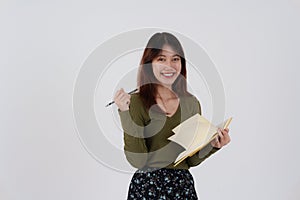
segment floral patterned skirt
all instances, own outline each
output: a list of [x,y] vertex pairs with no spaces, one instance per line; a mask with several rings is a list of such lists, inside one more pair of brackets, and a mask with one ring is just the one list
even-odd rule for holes
[[194,186],[194,181],[192,176],[188,169],[167,169],[169,168],[153,169],[153,168],[146,170],[137,170],[134,174],[130,183],[129,187],[128,196],[128,200],[153,200],[167,200],[171,199],[190,200],[198,200],[197,195]]

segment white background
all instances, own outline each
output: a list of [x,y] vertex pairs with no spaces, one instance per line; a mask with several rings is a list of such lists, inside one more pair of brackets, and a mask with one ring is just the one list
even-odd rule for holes
[[[300,91],[298,78],[300,58],[300,1],[294,0],[201,1],[184,3],[180,1],[103,1],[14,1],[2,0],[0,4],[0,56],[0,87],[1,91],[0,112],[0,200],[42,200],[125,199],[132,174],[119,172],[106,167],[94,159],[83,147],[77,134],[73,118],[72,101],[73,86],[81,66],[92,51],[105,41],[122,32],[145,27],[158,27],[179,32],[191,38],[203,47],[214,62],[223,80],[226,96],[226,115],[234,117],[230,130],[232,141],[229,145],[197,167],[191,169],[200,199],[248,200],[253,199],[295,200],[300,198],[300,174],[298,170],[300,166],[300,158],[297,146],[300,140],[298,128]],[[203,112],[208,115],[210,111],[203,107]],[[122,132],[117,133],[122,140]]]

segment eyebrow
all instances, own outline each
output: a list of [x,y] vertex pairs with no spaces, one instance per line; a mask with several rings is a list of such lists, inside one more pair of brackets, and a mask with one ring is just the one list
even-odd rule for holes
[[[160,53],[157,57],[161,56],[166,57],[165,55],[161,54]],[[174,54],[172,57],[178,56],[179,57],[181,56],[177,54]]]

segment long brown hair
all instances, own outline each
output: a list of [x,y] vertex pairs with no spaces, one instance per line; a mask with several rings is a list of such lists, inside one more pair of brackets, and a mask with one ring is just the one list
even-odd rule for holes
[[159,83],[155,77],[153,73],[152,66],[152,62],[161,52],[164,45],[168,45],[180,56],[181,60],[181,70],[180,74],[177,78],[172,85],[172,90],[179,96],[188,96],[192,95],[187,91],[187,83],[186,78],[187,74],[186,67],[186,62],[183,49],[179,41],[175,36],[171,34],[166,32],[160,33],[155,33],[149,40],[144,51],[140,64],[139,68],[138,77],[138,85],[139,93],[142,98],[143,102],[148,110],[152,105],[156,104],[155,98],[157,94],[157,87]]

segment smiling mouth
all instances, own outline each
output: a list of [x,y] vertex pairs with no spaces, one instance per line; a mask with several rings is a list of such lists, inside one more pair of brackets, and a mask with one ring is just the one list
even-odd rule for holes
[[161,75],[163,75],[165,77],[170,78],[172,77],[177,73],[173,72],[169,73],[171,72],[167,73],[161,73]]

